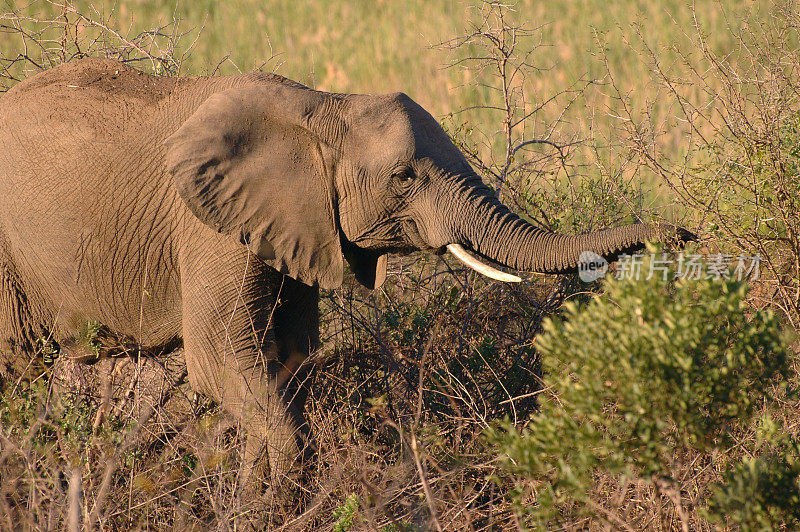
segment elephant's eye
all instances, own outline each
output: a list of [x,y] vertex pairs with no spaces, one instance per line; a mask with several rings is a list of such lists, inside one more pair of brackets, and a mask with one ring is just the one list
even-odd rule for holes
[[398,170],[394,175],[397,180],[404,184],[408,183],[415,179],[416,175],[412,169],[408,167],[403,168]]

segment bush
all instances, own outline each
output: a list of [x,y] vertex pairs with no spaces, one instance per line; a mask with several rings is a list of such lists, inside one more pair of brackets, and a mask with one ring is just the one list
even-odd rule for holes
[[[686,506],[686,464],[697,471],[726,457],[727,450],[737,443],[735,436],[751,423],[763,402],[769,404],[775,394],[782,392],[789,374],[790,357],[778,321],[771,311],[747,312],[745,285],[730,280],[672,281],[655,276],[646,281],[608,279],[604,296],[593,299],[583,308],[568,302],[563,319],[547,319],[537,343],[544,364],[545,380],[550,392],[538,413],[521,435],[507,424],[489,433],[504,449],[506,467],[518,476],[522,488],[527,480],[532,492],[520,491],[520,502],[531,493],[537,502],[527,513],[539,525],[588,515],[618,525],[622,518],[597,504],[598,475],[618,481],[623,496],[629,485],[645,485],[674,505],[674,512],[685,529],[690,519]],[[789,518],[793,512],[783,512],[798,494],[798,468],[788,445],[779,450],[777,460],[749,462],[730,467],[708,516],[719,516],[738,503],[740,511],[729,518],[744,524],[751,513]],[[764,484],[777,481],[784,492],[764,490],[759,498],[741,496],[748,479]],[[693,505],[709,495],[701,486]]]
[[708,516],[712,521],[740,525],[743,530],[774,530],[784,523],[795,529],[800,521],[800,492],[797,487],[800,474],[800,447],[797,440],[784,432],[784,427],[777,423],[769,416],[765,416],[760,422],[757,432],[756,449],[761,456],[746,456],[739,462],[730,466],[724,475],[724,481],[716,485],[709,506]]
[[[800,3],[796,0],[781,0],[753,6],[751,15],[726,28],[735,45],[721,51],[711,44],[708,34],[699,24],[689,32],[693,43],[669,46],[683,65],[678,69],[661,58],[662,49],[652,47],[641,31],[632,44],[650,68],[653,84],[661,89],[646,107],[634,110],[628,103],[627,89],[612,82],[617,105],[614,112],[621,117],[619,134],[637,170],[649,169],[668,190],[681,211],[705,224],[702,236],[721,252],[762,257],[762,283],[754,286],[753,297],[761,306],[771,305],[796,329],[800,324],[800,206],[800,47]],[[675,116],[666,122],[656,116],[655,105],[670,104]],[[677,137],[677,149],[663,149],[665,139]]]

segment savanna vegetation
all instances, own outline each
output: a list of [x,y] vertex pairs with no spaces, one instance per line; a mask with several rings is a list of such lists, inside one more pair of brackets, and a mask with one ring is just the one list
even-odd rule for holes
[[[79,340],[98,361],[86,367],[64,360],[45,337],[25,371],[0,382],[0,521],[2,528],[233,529],[244,526],[333,530],[577,529],[788,530],[800,527],[800,450],[796,330],[800,325],[800,9],[796,1],[598,2],[311,2],[4,2],[0,21],[0,84],[5,89],[36,71],[88,54],[120,58],[161,76],[272,70],[319,89],[347,92],[404,91],[438,117],[484,178],[513,209],[541,226],[575,233],[635,220],[676,220],[702,237],[678,256],[652,247],[639,276],[619,275],[586,285],[576,276],[530,276],[518,286],[489,282],[439,256],[393,258],[388,284],[372,294],[352,282],[323,296],[324,347],[310,380],[309,419],[316,438],[317,456],[283,497],[243,495],[238,430],[216,405],[189,391],[179,356],[103,358],[107,346],[101,324],[88,323]],[[735,264],[759,256],[758,269],[741,282]],[[680,269],[699,254],[703,274],[691,279]]]

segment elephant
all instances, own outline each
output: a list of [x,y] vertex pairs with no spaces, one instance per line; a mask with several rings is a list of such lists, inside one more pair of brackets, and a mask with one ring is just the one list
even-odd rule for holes
[[518,279],[474,260],[473,254],[516,270],[549,273],[574,272],[581,252],[589,250],[610,260],[673,234],[683,241],[693,238],[685,229],[639,223],[578,235],[559,235],[525,221],[500,202],[434,118],[406,94],[373,95],[324,93],[269,72],[201,77],[156,77],[110,59],[86,58],[58,65],[18,83],[0,98],[0,347],[6,369],[24,354],[33,352],[42,336],[68,347],[84,323],[97,322],[147,353],[183,345],[188,382],[193,389],[214,399],[246,430],[244,460],[268,482],[278,482],[292,469],[310,436],[304,416],[306,359],[319,348],[319,289],[334,289],[342,284],[346,262],[359,282],[373,290],[386,280],[386,254],[449,249],[484,272],[508,280]]

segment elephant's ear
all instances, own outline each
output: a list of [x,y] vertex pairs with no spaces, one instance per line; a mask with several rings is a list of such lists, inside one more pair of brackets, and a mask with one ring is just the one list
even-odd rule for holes
[[314,112],[322,96],[308,89],[276,84],[232,88],[212,95],[165,142],[167,167],[174,179],[174,185],[187,206],[201,221],[220,232],[233,235],[275,269],[307,284],[330,288],[338,287],[342,282],[343,264],[339,232],[333,205],[333,188],[322,158],[323,144],[307,127],[308,119]]

